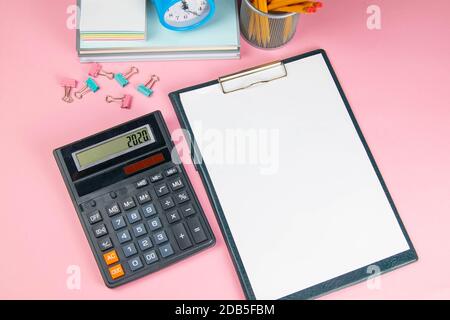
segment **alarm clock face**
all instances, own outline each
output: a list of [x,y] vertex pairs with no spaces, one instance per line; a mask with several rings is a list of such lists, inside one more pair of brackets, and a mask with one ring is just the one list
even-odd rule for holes
[[165,13],[164,18],[165,22],[169,25],[176,28],[183,28],[195,25],[210,15],[211,7],[207,0],[182,0],[169,7]]

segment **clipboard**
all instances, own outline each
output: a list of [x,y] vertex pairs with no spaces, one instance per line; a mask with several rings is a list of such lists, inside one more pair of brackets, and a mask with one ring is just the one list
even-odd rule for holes
[[[416,261],[418,257],[372,154],[324,50],[317,50],[308,53],[243,71],[202,84],[174,92],[169,95],[189,146],[192,159],[205,187],[247,299],[310,299],[367,279]],[[211,149],[213,139],[225,141],[228,134],[236,130],[260,139],[260,146],[273,145],[274,160],[278,159],[278,166],[265,166],[257,161],[233,161],[229,151],[218,162]],[[256,143],[251,143],[235,152],[238,158]]]

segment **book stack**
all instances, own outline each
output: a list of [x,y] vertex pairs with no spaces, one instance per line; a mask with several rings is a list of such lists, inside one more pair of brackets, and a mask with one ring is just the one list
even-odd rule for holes
[[[216,12],[213,18],[206,24],[196,29],[189,31],[174,31],[166,29],[160,24],[155,7],[150,0],[79,0],[80,13],[80,27],[77,34],[77,49],[81,62],[100,62],[162,60],[201,59],[231,59],[240,57],[240,36],[237,12],[237,5],[235,0],[216,0]],[[126,9],[122,8],[122,3],[126,3]],[[106,1],[106,8],[101,5]]]

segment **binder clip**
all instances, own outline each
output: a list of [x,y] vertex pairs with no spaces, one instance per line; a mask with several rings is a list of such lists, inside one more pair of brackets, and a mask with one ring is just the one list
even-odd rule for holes
[[60,84],[64,87],[65,91],[64,98],[63,96],[62,100],[67,103],[71,103],[74,101],[71,95],[71,92],[74,87],[75,89],[77,85],[77,81],[72,79],[66,78],[61,80]]
[[137,68],[133,66],[130,69],[127,73],[123,74],[119,73],[114,75],[115,80],[123,87],[124,87],[129,84],[129,78],[135,74],[136,74],[139,72],[138,68]]
[[[284,63],[280,61],[276,61],[276,62],[265,64],[249,69],[244,70],[240,72],[232,74],[219,78],[218,81],[224,94],[232,93],[240,90],[244,90],[257,85],[266,83],[281,79],[287,77],[288,75],[287,69]],[[255,74],[259,74],[258,75],[257,79],[255,79]]]
[[86,81],[85,84],[85,86],[81,89],[79,91],[75,92],[74,96],[78,99],[82,99],[84,95],[85,95],[90,92],[94,92],[94,93],[100,89],[100,88],[97,84],[93,79],[89,77]]
[[115,98],[109,95],[107,96],[106,97],[106,102],[108,103],[117,102],[121,102],[121,108],[126,109],[131,109],[132,97],[131,95],[124,95],[124,96],[119,98]]
[[141,84],[137,87],[137,91],[148,97],[152,95],[154,91],[152,89],[155,84],[160,80],[158,76],[156,75],[152,75],[150,79],[147,83],[143,84]]
[[107,71],[102,70],[102,66],[98,63],[92,63],[89,70],[88,74],[93,77],[96,78],[100,75],[101,76],[103,76],[111,80],[114,79],[114,73],[110,72],[105,72]]

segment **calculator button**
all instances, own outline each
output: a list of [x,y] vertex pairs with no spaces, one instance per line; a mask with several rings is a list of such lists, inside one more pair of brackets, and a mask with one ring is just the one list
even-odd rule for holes
[[155,240],[155,241],[156,244],[160,244],[164,242],[168,241],[167,235],[166,235],[165,231],[159,231],[153,235]]
[[113,216],[121,212],[119,205],[116,203],[112,203],[112,204],[107,207],[106,206],[106,211],[109,216]]
[[133,198],[131,197],[128,198],[122,202],[122,205],[125,210],[128,210],[135,207],[136,205]]
[[127,215],[128,222],[131,224],[137,222],[141,220],[141,217],[138,211],[136,210],[130,212],[128,212]]
[[88,215],[88,219],[90,224],[93,224],[98,222],[102,220],[102,218],[100,212],[97,210],[89,214]]
[[132,271],[135,271],[143,267],[143,265],[141,259],[140,260],[139,256],[128,261],[129,266]]
[[140,224],[135,226],[134,225],[133,230],[134,236],[137,237],[147,234],[147,231],[144,225],[145,224]]
[[113,226],[114,230],[118,230],[126,226],[126,223],[123,216],[119,216],[117,217],[112,219],[111,222]]
[[138,200],[139,204],[143,204],[149,202],[151,199],[151,197],[149,193],[147,192],[149,191],[145,191],[141,193],[140,193],[136,196]]
[[101,251],[105,251],[113,246],[110,238],[108,236],[107,238],[101,239],[98,243]]
[[192,246],[191,242],[184,226],[181,222],[178,224],[174,225],[172,229],[173,232],[180,249],[184,250]]
[[184,206],[180,209],[184,217],[187,217],[192,215],[196,212],[192,204],[189,204]]
[[137,250],[134,244],[132,243],[123,247],[122,248],[123,252],[126,257],[129,257],[137,253]]
[[181,179],[182,178],[178,178],[174,180],[169,183],[170,186],[173,191],[179,190],[180,189],[184,187],[184,185]]
[[204,231],[202,226],[198,217],[194,217],[187,220],[188,226],[190,230],[194,240],[196,243],[200,243],[206,240],[207,238]]
[[167,244],[160,247],[159,246],[159,250],[160,252],[162,257],[165,258],[173,254],[174,252],[172,246],[169,244]]
[[160,197],[169,193],[169,190],[166,184],[164,183],[155,186],[155,191],[158,197]]
[[121,265],[122,264],[118,264],[114,266],[109,268],[109,270],[111,277],[113,280],[123,276],[125,275],[124,271]]
[[112,199],[116,199],[117,197],[117,193],[113,191],[111,192],[109,193],[111,194],[109,194]]
[[145,179],[142,179],[136,182],[136,188],[140,188],[144,187],[148,185],[148,183],[147,179],[143,178]]
[[153,245],[149,237],[146,237],[138,240],[138,245],[141,250],[144,251],[152,247]]
[[162,208],[166,210],[171,208],[175,206],[175,203],[174,203],[172,198],[171,197],[167,197],[161,200],[161,202]]
[[162,173],[159,173],[155,174],[151,176],[150,177],[150,181],[153,183],[159,181],[163,179],[163,177]]
[[91,207],[95,207],[96,205],[96,201],[94,200],[93,199],[90,203]]
[[105,225],[103,224],[102,224],[98,226],[93,228],[93,232],[94,232],[96,238],[98,238],[104,235],[108,234],[108,232]]
[[178,171],[176,167],[172,167],[172,168],[167,169],[164,171],[164,175],[167,177],[171,176],[177,173]]
[[155,250],[152,250],[145,254],[144,253],[144,257],[146,264],[151,264],[157,261],[158,261],[158,257]]
[[113,264],[119,261],[119,259],[115,250],[112,250],[108,252],[104,254],[103,253],[103,258],[106,264],[109,265]]
[[156,214],[157,212],[155,206],[152,204],[148,204],[150,205],[143,206],[142,209],[145,217],[147,218]]
[[166,214],[167,219],[169,223],[173,223],[179,221],[181,219],[177,209],[174,210],[167,213]]
[[151,231],[154,231],[162,227],[162,225],[160,219],[157,217],[148,221],[148,224]]
[[128,230],[124,230],[124,231],[117,233],[117,237],[119,241],[121,244],[127,242],[131,240],[131,236]]
[[175,195],[175,200],[178,204],[183,203],[189,200],[190,200],[188,193],[186,191],[182,191],[184,192],[181,192]]

